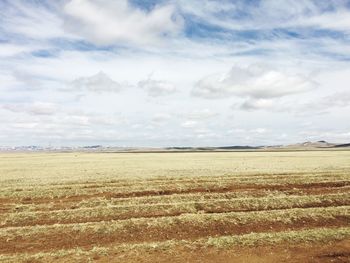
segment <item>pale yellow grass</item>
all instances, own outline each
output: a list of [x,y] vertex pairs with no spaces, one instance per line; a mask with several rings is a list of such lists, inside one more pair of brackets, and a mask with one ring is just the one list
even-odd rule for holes
[[2,187],[12,185],[25,185],[46,184],[70,182],[114,180],[120,178],[152,178],[162,176],[180,176],[185,178],[189,176],[217,176],[242,174],[287,173],[301,173],[334,172],[350,170],[350,151],[310,151],[306,152],[240,152],[218,153],[119,153],[46,153],[0,154],[0,183]]

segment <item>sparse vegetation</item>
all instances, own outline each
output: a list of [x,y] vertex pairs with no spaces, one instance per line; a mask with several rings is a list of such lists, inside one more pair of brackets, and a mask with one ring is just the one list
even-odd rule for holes
[[[165,261],[181,262],[180,257],[187,259],[198,258],[205,262],[220,261],[220,255],[225,259],[254,254],[253,246],[271,253],[276,249],[276,257],[287,257],[286,251],[291,248],[308,251],[304,256],[316,256],[320,253],[342,253],[342,259],[349,260],[350,226],[350,151],[345,151],[297,152],[167,153],[111,154],[98,153],[36,154],[1,154],[0,159],[0,262],[43,262],[47,261],[82,262],[94,261],[107,262],[154,262]],[[211,255],[216,252],[215,260]]]

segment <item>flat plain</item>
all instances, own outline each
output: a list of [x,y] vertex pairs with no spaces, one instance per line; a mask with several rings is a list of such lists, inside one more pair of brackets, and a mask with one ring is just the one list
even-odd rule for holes
[[350,262],[350,151],[325,151],[247,152],[139,153],[0,153],[0,262]]

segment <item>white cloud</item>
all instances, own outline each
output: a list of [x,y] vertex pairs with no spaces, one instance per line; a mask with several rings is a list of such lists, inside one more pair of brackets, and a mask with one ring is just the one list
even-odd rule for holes
[[264,128],[257,128],[249,131],[252,133],[263,134],[267,132],[268,131]]
[[127,0],[120,0],[116,1],[108,0],[101,0],[97,1],[87,0],[69,0],[64,7],[64,11],[68,18],[65,22],[65,29],[79,35],[92,42],[97,44],[108,45],[117,45],[121,43],[142,44],[153,44],[159,42],[164,35],[171,35],[176,34],[182,29],[183,23],[182,19],[176,12],[174,5],[169,4],[156,6],[153,10],[147,12],[132,6]]
[[221,135],[216,133],[209,130],[201,129],[203,130],[196,130],[194,131],[195,135],[196,138],[199,139],[203,140],[204,139],[216,139],[221,137]]
[[153,116],[152,121],[155,124],[160,124],[165,122],[171,119],[171,115],[164,113],[158,113]]
[[321,104],[325,105],[323,106],[338,107],[345,107],[350,105],[350,91],[345,91],[343,92],[337,92],[333,94],[322,98]]
[[[113,145],[151,145],[155,146],[174,145],[223,145],[276,143],[281,134],[288,130],[288,140],[303,141],[305,136],[296,137],[301,130],[318,129],[325,132],[334,127],[333,131],[346,139],[350,124],[348,87],[350,50],[348,42],[349,9],[344,9],[344,0],[317,1],[269,0],[249,5],[246,1],[216,0],[140,1],[136,1],[88,0],[38,1],[13,0],[0,2],[0,123],[0,144],[45,144],[53,139],[55,144],[102,144],[104,140]],[[157,72],[157,78],[145,77],[150,72]],[[199,98],[229,98],[224,100],[206,100]],[[311,127],[301,127],[300,123],[311,122]],[[338,31],[318,31],[314,29],[329,29]],[[257,66],[258,63],[271,63],[270,67],[266,65]],[[232,64],[239,65],[226,73]],[[183,25],[181,14],[187,21]],[[234,113],[229,107],[234,103]],[[194,96],[188,96],[192,88]]]
[[275,105],[275,101],[270,99],[248,99],[242,103],[239,107],[240,109],[249,111],[256,110],[268,110],[273,109]]
[[174,84],[168,81],[160,80],[156,80],[149,78],[146,80],[141,81],[138,83],[138,87],[144,89],[147,93],[150,96],[155,97],[169,95],[175,93],[177,90]]
[[10,111],[20,113],[18,112],[23,112],[34,115],[52,115],[56,113],[57,111],[57,105],[53,104],[54,103],[40,102],[35,102],[33,103],[20,103],[14,104],[16,103],[2,105],[2,109],[3,108]]
[[311,27],[327,29],[343,31],[348,32],[350,32],[350,12],[345,10],[339,10],[334,12],[321,14],[309,17],[310,18],[304,18],[299,21],[299,26],[311,26]]
[[108,75],[101,71],[101,72],[98,73],[92,76],[86,77],[81,77],[76,79],[70,83],[68,88],[64,89],[64,90],[68,91],[83,92],[95,92],[99,93],[106,92],[118,92],[122,89],[122,85],[119,83],[111,79]]
[[289,112],[295,114],[299,116],[320,114],[324,114],[329,113],[329,111],[335,108],[344,108],[350,106],[350,92],[337,92],[326,96],[320,97],[315,96],[311,101],[309,100],[305,101],[305,97],[299,98],[299,101],[291,101],[283,100],[279,98],[265,99],[260,99],[250,98],[246,99],[243,103],[239,103],[232,105],[232,109],[239,109],[245,111],[259,111],[261,110],[277,112],[281,113],[285,112]]
[[80,114],[69,114],[63,117],[61,117],[61,123],[64,124],[82,126],[93,127],[94,125],[103,126],[108,126],[112,125],[117,124],[120,122],[120,118],[109,116],[98,115],[94,114],[82,113]]
[[36,48],[29,45],[24,45],[5,43],[0,43],[0,57],[7,58],[5,57],[9,57],[25,52],[32,51]]
[[31,39],[38,39],[45,40],[48,38],[55,38],[67,36],[68,34],[63,31],[62,26],[62,18],[52,9],[55,9],[55,3],[51,3],[51,10],[47,8],[47,6],[39,3],[27,1],[9,1],[7,5],[4,5],[5,8],[0,9],[0,16],[3,23],[3,28],[8,32],[17,34],[23,36],[25,36]]
[[33,76],[23,71],[14,71],[12,74],[15,79],[21,84],[25,86],[27,90],[33,90],[40,89],[42,86],[42,84],[36,76]]
[[229,96],[239,96],[248,97],[256,99],[261,99],[276,98],[307,91],[315,87],[316,83],[311,80],[307,77],[299,74],[294,74],[286,73],[280,70],[271,69],[267,66],[259,65],[254,65],[247,67],[242,67],[234,66],[230,71],[225,74],[215,74],[207,76],[198,81],[192,91],[193,95],[210,99],[225,98]]
[[[219,8],[215,1],[209,0],[193,0],[195,1],[180,0],[180,6],[183,12],[189,14],[193,15],[207,23],[227,29],[232,30],[268,30],[276,28],[282,28],[311,27],[317,29],[331,29],[348,32],[350,28],[350,13],[346,6],[346,1],[339,1],[335,0],[327,1],[320,1],[304,0],[300,1],[288,0],[283,1],[269,0],[265,0],[255,4],[248,5],[243,1],[237,1],[233,3],[229,1],[223,1]],[[238,13],[242,13],[247,14],[244,16],[233,16]],[[221,15],[223,14],[232,14],[230,15]]]
[[296,103],[295,108],[296,113],[300,115],[317,114],[325,114],[329,112],[331,110],[335,108],[345,108],[350,106],[350,92],[345,91],[343,92],[338,92],[319,98],[303,103]]
[[193,121],[189,120],[187,121],[186,121],[182,123],[181,122],[181,127],[186,128],[193,128],[197,126],[198,122],[197,121]]
[[10,87],[16,86],[19,83],[17,79],[11,74],[9,72],[3,71],[0,68],[0,84],[1,82],[0,90],[3,89]]
[[186,115],[187,118],[193,120],[206,120],[215,117],[219,115],[217,112],[213,112],[212,110],[208,109],[203,109],[201,110],[195,110],[187,114]]

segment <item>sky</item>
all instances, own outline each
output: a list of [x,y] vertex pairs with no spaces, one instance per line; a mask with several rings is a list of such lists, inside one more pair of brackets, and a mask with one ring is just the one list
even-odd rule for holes
[[31,145],[48,146],[72,146],[95,145],[133,147],[260,145],[273,145],[322,140],[341,143],[350,142],[350,0],[158,0],[22,0],[0,0],[0,145],[7,146]]

